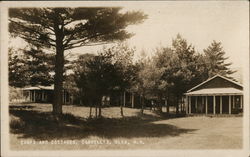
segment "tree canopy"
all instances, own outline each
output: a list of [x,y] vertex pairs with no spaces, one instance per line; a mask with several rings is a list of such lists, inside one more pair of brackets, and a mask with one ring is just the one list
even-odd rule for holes
[[123,8],[115,7],[97,8],[9,8],[9,30],[12,36],[19,36],[29,43],[42,48],[51,49],[55,52],[55,70],[54,85],[55,87],[54,92],[53,113],[59,116],[62,112],[62,103],[63,77],[64,63],[65,65],[64,56],[64,51],[75,48],[85,46],[90,46],[112,42],[118,40],[123,40],[131,37],[133,35],[126,31],[126,27],[132,24],[137,24],[142,22],[147,16],[141,12],[135,11],[122,13],[119,11]]
[[229,57],[225,57],[225,52],[223,49],[221,42],[218,42],[214,41],[205,49],[204,50],[204,61],[206,68],[206,73],[207,77],[211,77],[217,74],[219,74],[223,76],[228,77],[235,72],[230,69],[230,65],[233,63],[226,63],[226,61],[228,58]]
[[52,74],[54,65],[53,64],[54,56],[50,54],[46,54],[46,53],[39,49],[31,48],[32,49],[19,50],[15,50],[11,48],[9,50],[9,84],[14,87],[34,86],[39,85],[45,85],[43,86],[51,85],[53,82],[53,78]]
[[[56,48],[58,40],[61,40],[64,51],[65,50],[83,46],[88,46],[97,44],[101,44],[116,40],[121,40],[126,39],[132,36],[133,34],[127,32],[125,28],[129,25],[141,23],[146,17],[143,13],[134,11],[132,12],[120,13],[121,8],[113,8],[108,8],[20,8],[10,8],[9,13],[10,19],[9,29],[13,36],[18,36],[22,38],[28,42],[34,45],[38,45],[44,48]],[[56,38],[59,32],[61,39]]]

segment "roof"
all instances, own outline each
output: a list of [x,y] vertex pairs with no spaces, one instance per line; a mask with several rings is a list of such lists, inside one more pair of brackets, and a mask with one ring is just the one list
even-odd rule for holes
[[243,91],[235,88],[206,88],[208,89],[203,89],[197,90],[190,92],[189,92],[184,95],[242,95],[243,93]]
[[39,90],[41,88],[37,87],[28,87],[26,88],[22,89],[24,90]]
[[52,86],[36,86],[24,88],[23,90],[54,90],[54,85],[50,85]]
[[216,78],[217,77],[219,77],[232,83],[237,85],[241,87],[244,87],[242,85],[232,80],[222,76],[218,74],[214,76],[201,83],[194,87],[188,90],[187,93],[188,93],[195,90],[196,89],[206,83]]

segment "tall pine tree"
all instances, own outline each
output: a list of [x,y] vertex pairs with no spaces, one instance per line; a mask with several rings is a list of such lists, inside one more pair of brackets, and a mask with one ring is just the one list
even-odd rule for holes
[[143,21],[147,17],[141,12],[128,12],[122,13],[120,12],[121,8],[116,7],[116,8],[109,7],[105,8],[91,8],[11,8],[9,11],[9,30],[12,35],[21,37],[29,43],[40,47],[50,49],[55,52],[55,66],[54,73],[55,71],[54,84],[55,88],[54,91],[53,112],[57,117],[62,114],[62,102],[63,80],[64,80],[63,73],[65,62],[64,51],[79,47],[97,45],[115,41],[118,40],[125,40],[133,35],[125,30],[127,26],[133,24],[137,24]]
[[230,77],[229,75],[233,74],[236,71],[232,71],[229,66],[233,63],[226,63],[226,61],[228,58],[229,57],[225,57],[225,52],[223,49],[221,42],[219,42],[213,41],[208,47],[207,49],[204,49],[204,55],[205,53],[204,59],[206,70],[205,74],[207,78],[209,78],[217,74],[219,74],[226,77]]

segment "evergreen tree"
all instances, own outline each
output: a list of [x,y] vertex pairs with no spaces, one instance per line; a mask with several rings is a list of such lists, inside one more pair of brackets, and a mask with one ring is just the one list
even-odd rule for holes
[[134,48],[130,48],[126,43],[120,43],[116,45],[108,49],[104,49],[104,52],[109,53],[107,52],[112,53],[113,57],[112,58],[115,69],[116,74],[116,78],[113,78],[113,81],[116,82],[114,90],[113,94],[114,93],[119,93],[120,101],[121,116],[123,117],[123,105],[122,100],[126,99],[123,96],[126,91],[130,91],[132,84],[135,79],[135,67],[133,64],[133,58],[135,50]]
[[25,62],[25,58],[24,60],[23,56],[18,55],[17,51],[12,48],[9,49],[8,58],[8,65],[9,71],[8,69],[9,75],[9,85],[13,87],[23,87],[29,85],[29,80],[30,78],[28,73],[28,67],[26,63]]
[[172,74],[169,76],[171,81],[173,84],[171,91],[175,96],[175,100],[174,100],[176,107],[176,112],[178,115],[179,109],[179,101],[183,94],[184,93],[190,88],[194,86],[198,81],[195,79],[197,74],[196,72],[198,68],[197,63],[198,63],[196,51],[192,45],[187,43],[188,42],[184,39],[178,34],[176,38],[172,42],[172,46],[173,54],[174,52],[177,56],[175,59],[175,65],[174,65]]
[[232,71],[230,68],[231,63],[226,63],[226,61],[228,58],[229,57],[225,57],[225,52],[223,49],[221,42],[219,42],[213,41],[208,47],[207,49],[204,49],[204,54],[205,54],[204,58],[205,66],[206,66],[205,71],[206,69],[205,75],[209,78],[217,74],[219,74],[223,76],[230,77],[228,76],[232,74],[236,71]]
[[40,49],[30,48],[32,49],[20,50],[16,51],[16,52],[12,49],[9,50],[9,83],[11,86],[18,87],[30,86],[45,85],[43,86],[51,85],[53,82],[52,74],[53,68],[54,67],[52,63],[53,63],[54,56],[51,54],[47,54],[41,50]]
[[55,64],[54,91],[53,114],[58,116],[58,115],[62,114],[62,99],[63,81],[64,79],[63,74],[65,62],[64,51],[75,48],[85,46],[91,46],[126,39],[133,35],[125,30],[128,25],[137,24],[143,21],[147,16],[140,12],[128,12],[122,13],[120,12],[121,8],[114,8],[108,7],[106,8],[9,8],[9,30],[12,35],[21,37],[30,44],[44,48],[55,50]]

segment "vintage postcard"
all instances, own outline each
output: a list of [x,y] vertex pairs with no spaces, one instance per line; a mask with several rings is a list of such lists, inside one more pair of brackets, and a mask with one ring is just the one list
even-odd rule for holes
[[14,156],[144,156],[236,156],[249,157],[249,19],[249,1],[90,1],[60,1],[10,1],[1,3],[1,123],[1,155],[5,157]]

